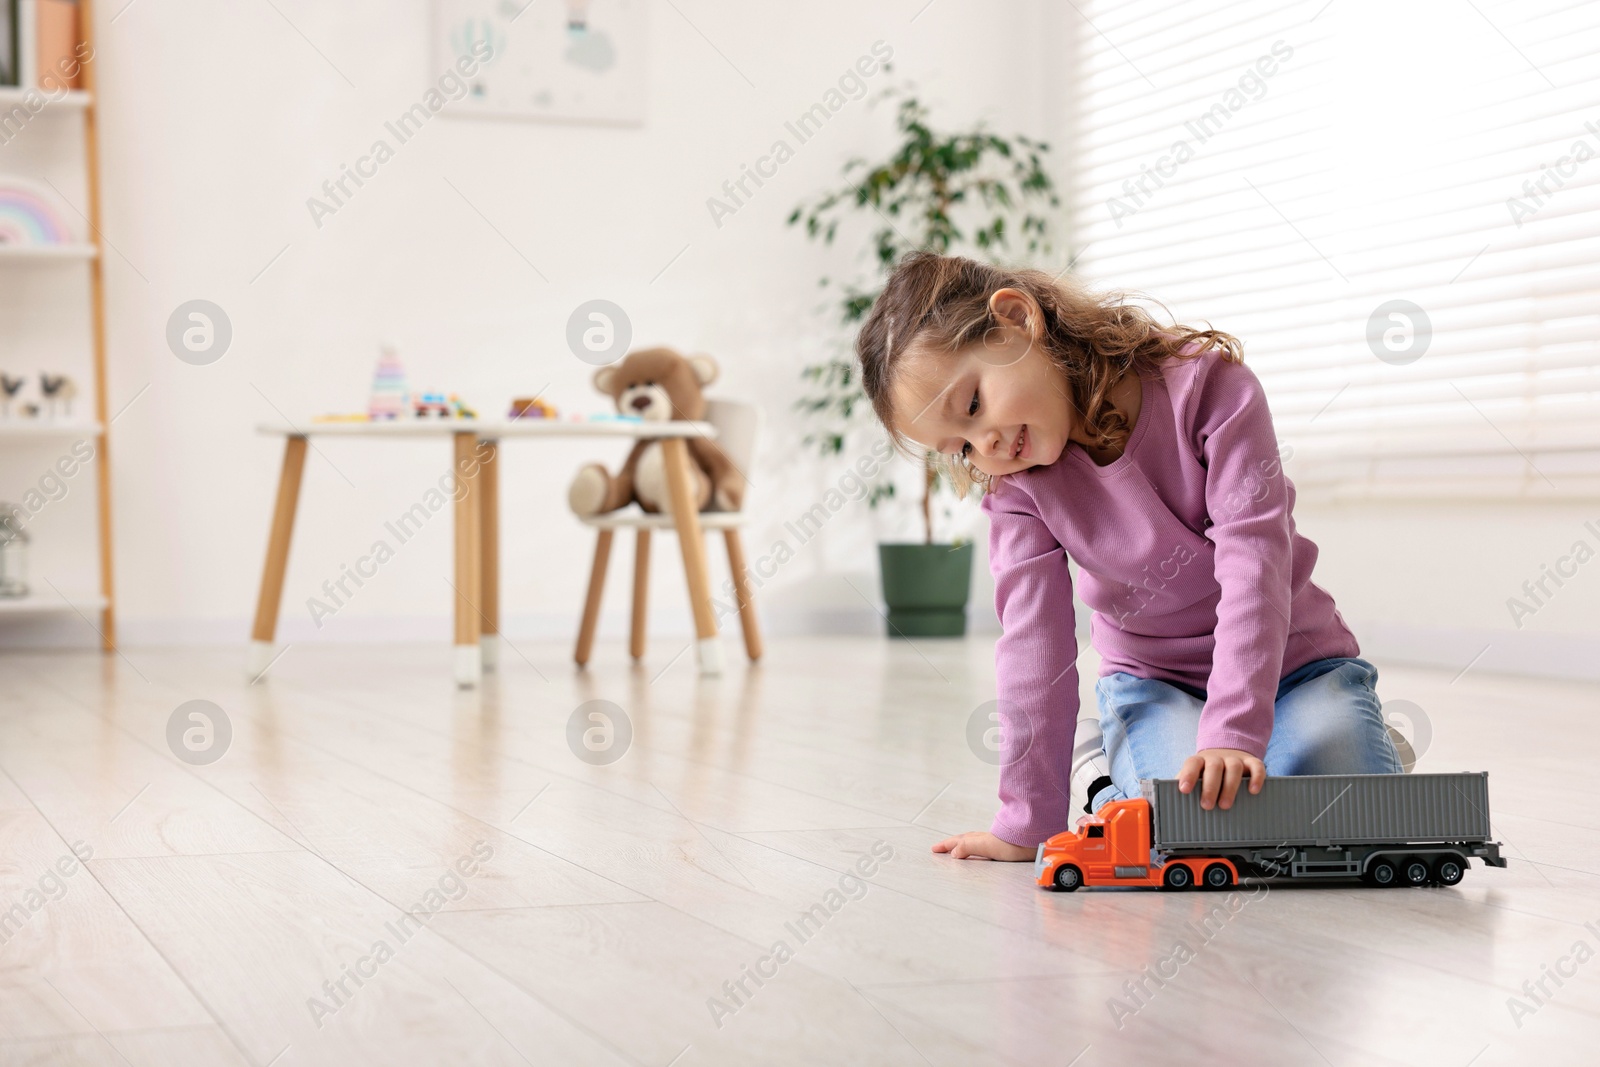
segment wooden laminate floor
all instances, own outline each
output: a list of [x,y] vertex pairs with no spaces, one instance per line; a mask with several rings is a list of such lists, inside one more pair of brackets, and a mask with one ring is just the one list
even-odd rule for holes
[[[453,690],[446,647],[293,646],[256,685],[241,677],[241,654],[215,649],[0,655],[0,1064],[630,1064],[1097,1065],[1149,1060],[1247,1064],[1590,1064],[1600,1059],[1600,791],[1591,761],[1600,738],[1596,686],[1381,666],[1380,693],[1421,706],[1431,732],[1420,770],[1490,770],[1495,829],[1511,861],[1504,871],[1474,866],[1460,887],[1407,890],[1285,886],[1234,894],[1036,890],[1027,864],[958,863],[927,851],[941,833],[988,826],[996,773],[967,747],[968,716],[993,694],[992,641],[837,639],[773,640],[765,663],[701,682],[679,643],[657,643],[643,667],[630,667],[619,643],[602,643],[588,674],[575,673],[565,644],[518,644],[480,693]],[[174,711],[198,699],[221,708],[232,734],[220,759],[221,723],[205,724]]]

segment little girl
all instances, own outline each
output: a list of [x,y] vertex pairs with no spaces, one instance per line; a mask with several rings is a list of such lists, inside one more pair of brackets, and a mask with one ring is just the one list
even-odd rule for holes
[[[1000,810],[989,830],[960,834],[933,846],[958,858],[1032,859],[1038,843],[1112,800],[1140,796],[1140,778],[1177,777],[1184,793],[1201,784],[1201,807],[1231,807],[1245,773],[1257,793],[1268,775],[1400,772],[1401,760],[1373,687],[1377,678],[1327,592],[1310,580],[1318,549],[1294,528],[1294,487],[1285,477],[1263,389],[1242,360],[1238,339],[1216,330],[1161,326],[1141,308],[1038,272],[989,266],[963,258],[916,252],[896,267],[856,339],[864,391],[898,447],[911,442],[945,456],[957,490],[979,481],[990,520],[990,560],[1002,630],[995,655],[1001,732]],[[1079,564],[1079,594],[1092,611],[1091,639],[1100,656],[1099,730],[1079,728],[1071,557]]]

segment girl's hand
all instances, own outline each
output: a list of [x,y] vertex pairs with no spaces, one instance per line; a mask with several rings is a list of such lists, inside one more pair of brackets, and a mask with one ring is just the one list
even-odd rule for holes
[[937,853],[949,853],[956,859],[976,859],[1010,861],[1033,860],[1038,850],[1013,844],[1003,840],[986,831],[973,831],[947,838],[933,845],[931,850]]
[[1194,789],[1198,777],[1202,782],[1201,809],[1209,810],[1218,804],[1225,810],[1231,808],[1245,772],[1250,776],[1249,793],[1259,794],[1267,776],[1264,765],[1260,759],[1245,751],[1231,748],[1208,748],[1185,760],[1178,776],[1180,792],[1187,794]]

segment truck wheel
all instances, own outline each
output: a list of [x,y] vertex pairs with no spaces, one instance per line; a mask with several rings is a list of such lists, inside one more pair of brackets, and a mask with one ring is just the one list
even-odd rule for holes
[[1082,873],[1076,866],[1069,864],[1064,864],[1056,870],[1053,880],[1054,885],[1057,890],[1065,892],[1076,891],[1083,883]]
[[1234,882],[1232,873],[1224,863],[1213,863],[1205,869],[1203,877],[1205,887],[1209,890],[1219,890],[1229,888]]
[[1398,880],[1398,872],[1393,861],[1386,858],[1381,858],[1374,861],[1369,867],[1365,876],[1368,883],[1376,887],[1385,888],[1395,885]]
[[1169,863],[1163,878],[1164,889],[1172,890],[1187,890],[1192,886],[1193,876],[1188,867],[1181,863]]
[[1463,862],[1459,857],[1452,855],[1446,855],[1436,861],[1434,869],[1434,877],[1441,885],[1450,886],[1458,884],[1464,876],[1465,870]]
[[1406,859],[1401,867],[1401,873],[1404,883],[1409,886],[1420,886],[1426,884],[1430,876],[1428,865],[1422,858],[1413,856]]

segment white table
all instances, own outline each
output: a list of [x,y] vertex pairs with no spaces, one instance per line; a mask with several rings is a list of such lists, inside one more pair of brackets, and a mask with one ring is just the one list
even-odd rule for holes
[[564,421],[529,417],[509,420],[423,418],[373,422],[315,422],[301,426],[260,425],[259,433],[285,436],[285,451],[252,633],[250,673],[255,678],[271,663],[289,548],[309,437],[392,439],[423,437],[448,438],[452,445],[453,470],[468,473],[460,479],[469,487],[454,503],[454,675],[459,686],[474,687],[486,665],[493,666],[499,627],[499,521],[498,442],[507,438],[576,437],[661,438],[672,509],[693,607],[700,672],[706,676],[720,673],[721,663],[700,520],[692,498],[692,482],[687,437],[715,438],[715,427],[705,422]]

